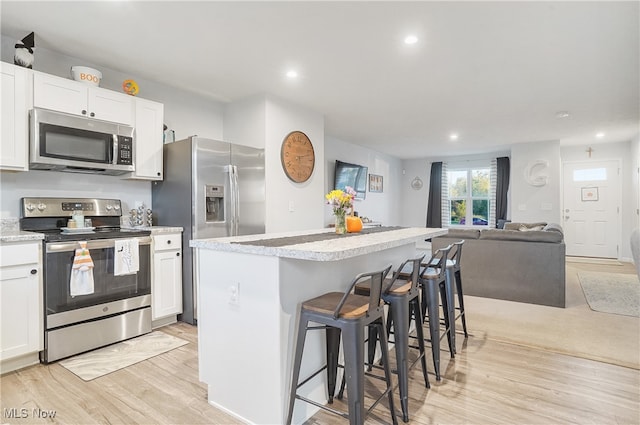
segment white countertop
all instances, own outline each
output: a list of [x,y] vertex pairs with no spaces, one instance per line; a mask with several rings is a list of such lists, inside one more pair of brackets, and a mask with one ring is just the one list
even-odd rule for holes
[[219,251],[234,252],[318,261],[334,261],[371,253],[446,234],[448,229],[414,227],[398,229],[375,233],[353,235],[327,240],[275,247],[246,244],[238,244],[232,242],[244,242],[334,232],[334,229],[325,229],[276,233],[219,238],[190,240],[190,247]]
[[5,230],[3,229],[0,234],[0,242],[20,242],[25,241],[44,240],[44,234],[35,232],[16,230]]
[[163,226],[138,226],[134,227],[129,227],[129,228],[141,230],[150,230],[152,235],[156,234],[169,233],[178,233],[183,231],[183,227]]

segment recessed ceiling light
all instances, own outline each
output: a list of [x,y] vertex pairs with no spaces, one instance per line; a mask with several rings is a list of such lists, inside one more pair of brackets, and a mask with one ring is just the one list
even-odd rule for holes
[[556,113],[556,118],[566,118],[570,116],[569,112],[567,111],[560,111]]
[[450,140],[454,141],[458,139],[458,137],[459,137],[457,133],[451,133],[449,137],[450,139]]
[[595,136],[595,137],[600,139],[604,137],[605,135],[606,134],[602,132],[598,132]]
[[413,35],[408,35],[404,40],[405,44],[413,44],[417,43],[418,39],[417,36]]
[[288,78],[292,78],[292,79],[297,77],[298,75],[298,74],[295,70],[291,70],[287,72],[286,75]]

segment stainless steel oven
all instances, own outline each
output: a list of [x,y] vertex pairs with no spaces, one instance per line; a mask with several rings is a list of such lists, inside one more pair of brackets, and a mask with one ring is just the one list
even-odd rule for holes
[[[45,318],[44,350],[41,354],[41,360],[46,363],[143,334],[151,331],[151,239],[149,231],[137,229],[123,229],[119,227],[121,213],[120,200],[99,199],[23,198],[21,229],[44,232],[43,267]],[[85,246],[92,263],[92,288],[79,294],[73,290],[72,277],[75,259],[81,246]],[[137,268],[134,272],[123,274],[116,271],[118,241],[130,243],[137,249],[135,253]],[[73,212],[83,211],[92,226],[85,228],[67,229],[66,225]]]

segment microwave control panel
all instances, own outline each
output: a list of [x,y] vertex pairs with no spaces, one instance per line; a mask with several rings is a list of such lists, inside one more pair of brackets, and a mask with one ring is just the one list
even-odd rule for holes
[[118,145],[117,160],[117,164],[132,165],[133,163],[132,151],[133,147],[133,141],[132,137],[126,136],[118,136]]

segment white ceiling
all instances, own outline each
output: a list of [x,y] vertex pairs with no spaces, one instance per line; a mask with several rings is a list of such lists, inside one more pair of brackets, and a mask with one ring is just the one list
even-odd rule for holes
[[[2,34],[19,39],[31,31],[36,32],[36,49],[42,47],[156,81],[184,88],[226,103],[258,94],[270,93],[324,114],[326,135],[402,158],[464,154],[507,149],[513,143],[560,140],[562,145],[628,141],[639,133],[639,51],[639,2],[481,2],[410,2],[388,1],[360,2],[183,1],[22,2],[0,1]],[[403,38],[411,32],[420,38],[415,45],[404,45]],[[300,78],[292,81],[284,76],[289,69],[297,69]],[[461,135],[455,143],[447,137],[454,131]],[[556,118],[558,111],[569,111],[568,118]],[[604,139],[595,139],[596,132],[605,132]]]

